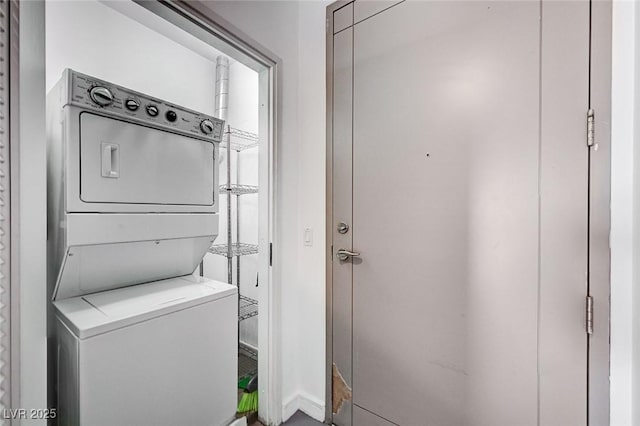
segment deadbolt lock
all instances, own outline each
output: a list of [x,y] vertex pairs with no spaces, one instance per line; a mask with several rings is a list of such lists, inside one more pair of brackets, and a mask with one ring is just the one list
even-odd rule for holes
[[349,230],[349,226],[345,223],[344,222],[340,222],[337,227],[338,232],[341,234],[346,234]]

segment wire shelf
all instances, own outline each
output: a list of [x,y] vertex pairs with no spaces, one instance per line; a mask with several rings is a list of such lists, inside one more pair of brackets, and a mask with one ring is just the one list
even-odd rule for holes
[[258,368],[257,364],[258,354],[255,350],[241,343],[239,344],[238,351],[238,377],[241,378],[257,374]]
[[257,350],[254,349],[246,344],[242,342],[241,341],[238,347],[239,351],[239,354],[241,354],[250,358],[254,360],[258,360],[258,354]]
[[[253,244],[239,243],[232,243],[232,252],[231,257],[241,256],[254,254],[258,254],[258,246]],[[227,244],[217,244],[211,246],[208,251],[210,253],[227,257],[229,257],[228,255]]]
[[258,315],[258,301],[245,296],[240,295],[239,317],[238,315],[239,322],[255,316]]
[[258,193],[258,187],[253,185],[248,185],[232,184],[230,189],[225,185],[220,185],[219,190],[221,195],[227,193],[225,192],[230,191],[232,195],[237,195],[237,196],[241,195],[252,194]]
[[257,134],[245,131],[228,126],[224,134],[222,143],[220,145],[221,148],[226,148],[229,143],[231,148],[231,149],[239,152],[248,149],[258,147],[259,139]]

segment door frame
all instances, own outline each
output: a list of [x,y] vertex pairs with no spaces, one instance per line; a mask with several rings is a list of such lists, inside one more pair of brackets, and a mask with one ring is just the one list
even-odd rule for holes
[[[610,363],[610,250],[609,245],[611,184],[611,60],[612,0],[589,0],[591,17],[590,54],[590,108],[595,111],[595,146],[589,149],[589,177],[588,276],[588,293],[593,298],[594,330],[588,340],[587,403],[588,410],[587,419],[590,425],[609,425],[610,387],[609,381]],[[326,13],[326,205],[326,351],[325,376],[325,424],[332,424],[333,307],[332,299],[333,295],[333,137],[333,62],[334,12],[358,0],[339,0],[327,6]],[[389,2],[390,6],[399,1]]]
[[[16,67],[11,76],[12,100],[12,125],[22,119],[30,119],[28,127],[20,125],[20,129],[32,129],[27,135],[12,131],[11,143],[16,145],[11,154],[12,178],[20,171],[16,195],[12,194],[12,201],[20,191],[22,199],[31,200],[29,205],[12,202],[13,227],[25,228],[38,240],[30,245],[30,253],[15,251],[12,234],[12,264],[11,336],[11,402],[14,406],[46,408],[46,372],[38,373],[46,364],[46,355],[44,317],[46,299],[44,286],[25,286],[19,284],[20,271],[28,269],[18,267],[21,259],[28,261],[34,273],[45,272],[46,210],[39,205],[28,209],[33,203],[46,203],[46,193],[44,171],[37,160],[45,161],[45,116],[45,39],[44,34],[45,4],[39,1],[20,3],[11,1],[11,5],[20,8],[20,23],[11,35],[17,35],[19,27],[28,43],[14,43],[20,54],[12,50],[11,66],[20,64],[20,73]],[[261,196],[259,210],[266,212],[260,216],[259,251],[270,254],[260,261],[259,270],[265,279],[259,295],[262,302],[258,329],[261,354],[258,361],[260,398],[259,417],[269,425],[276,425],[281,423],[280,342],[281,330],[280,315],[280,287],[272,284],[280,282],[276,201],[278,181],[275,172],[280,133],[281,101],[281,75],[282,59],[211,10],[202,1],[163,0],[157,1],[131,0],[253,69],[259,74],[259,145],[267,154],[260,157],[260,180],[269,183],[265,198]],[[29,371],[38,385],[28,389],[22,386],[22,371]],[[27,306],[22,306],[18,298],[29,288],[40,294],[27,298],[34,301]],[[19,329],[22,317],[41,324],[36,333],[33,328]],[[33,141],[34,149],[17,159],[22,144]],[[19,213],[23,208],[37,213],[23,222]],[[32,341],[42,338],[42,345],[35,350],[24,352],[25,347],[33,347]],[[33,253],[33,247],[42,247],[42,252]],[[21,171],[21,163],[33,165]],[[36,397],[42,402],[27,402]],[[19,114],[18,109],[30,112]],[[24,245],[25,231],[20,245]],[[18,88],[29,89],[19,93]],[[32,268],[36,263],[42,268]],[[26,74],[22,72],[23,62]]]
[[267,425],[276,425],[281,423],[280,341],[281,331],[280,313],[281,299],[279,283],[280,271],[276,201],[278,184],[276,172],[281,110],[281,73],[282,61],[279,57],[207,7],[202,1],[164,0],[159,1],[131,0],[138,4],[252,69],[259,74],[259,148],[262,153],[259,157],[259,182],[267,182],[267,188],[262,188],[261,193],[266,195],[259,198],[259,211],[266,212],[259,215],[259,231],[258,244],[260,252],[266,254],[259,259],[258,270],[263,282],[259,291],[260,313],[258,320],[258,345],[260,352],[258,359],[258,379],[260,400],[258,416]]
[[334,63],[333,59],[334,19],[334,12],[353,2],[348,0],[339,0],[326,7],[326,60],[326,153],[326,195],[325,256],[325,301],[326,339],[325,346],[326,352],[325,359],[325,424],[333,424],[333,296],[333,73]]

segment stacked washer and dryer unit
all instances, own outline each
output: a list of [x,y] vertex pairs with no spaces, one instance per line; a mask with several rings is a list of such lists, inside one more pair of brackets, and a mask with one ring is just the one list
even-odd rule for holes
[[51,387],[58,409],[59,425],[227,425],[234,419],[236,404],[237,287],[205,279],[192,274],[218,233],[218,170],[216,161],[224,124],[221,120],[68,69],[48,97],[48,283],[51,302],[49,319]]

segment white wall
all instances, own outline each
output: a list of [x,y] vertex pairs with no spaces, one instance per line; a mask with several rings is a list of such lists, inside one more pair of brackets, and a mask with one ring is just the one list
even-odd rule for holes
[[[325,102],[324,69],[325,6],[330,2],[320,1],[204,1],[208,7],[280,57],[282,61],[280,138],[277,155],[278,198],[276,204],[278,219],[277,251],[282,263],[281,275],[275,284],[280,286],[282,297],[281,319],[283,328],[281,337],[283,413],[285,419],[299,408],[318,419],[324,418],[325,377],[324,228],[325,207],[324,196],[325,121],[324,108]],[[303,245],[303,233],[305,228],[313,228],[315,242],[311,248]]]
[[[155,96],[209,114],[214,114],[215,63],[195,53],[166,37],[149,29],[100,2],[87,0],[83,1],[46,1],[46,66],[46,87],[48,92],[61,76],[63,69],[68,68]],[[100,20],[99,31],[96,25],[96,20]]]
[[[331,1],[304,1],[299,5],[298,24],[299,28],[298,37],[299,66],[298,121],[299,160],[298,167],[300,190],[298,240],[299,285],[296,296],[299,307],[299,318],[304,319],[304,326],[299,328],[298,346],[305,349],[299,360],[300,376],[300,391],[311,406],[301,405],[307,411],[314,412],[314,405],[325,406],[325,336],[326,320],[325,316],[326,272],[325,255],[326,191],[326,102],[325,25],[326,7]],[[313,246],[303,246],[305,228],[311,229],[313,233]]]
[[[611,243],[611,426],[628,426],[640,424],[640,417],[633,418],[633,404],[640,405],[640,389],[638,385],[640,365],[638,348],[640,325],[637,320],[634,331],[633,314],[640,315],[640,306],[637,302],[640,292],[640,266],[637,262],[640,250],[633,250],[633,228],[637,246],[640,229],[640,198],[637,193],[640,187],[636,187],[635,212],[634,208],[634,174],[637,180],[639,173],[633,173],[640,167],[640,162],[634,163],[634,143],[637,138],[634,122],[637,118],[634,95],[637,90],[638,70],[635,66],[638,50],[637,41],[636,2],[615,0],[613,10],[613,31],[612,134]],[[640,150],[636,150],[635,155],[639,155]],[[634,339],[636,346],[634,355]]]

